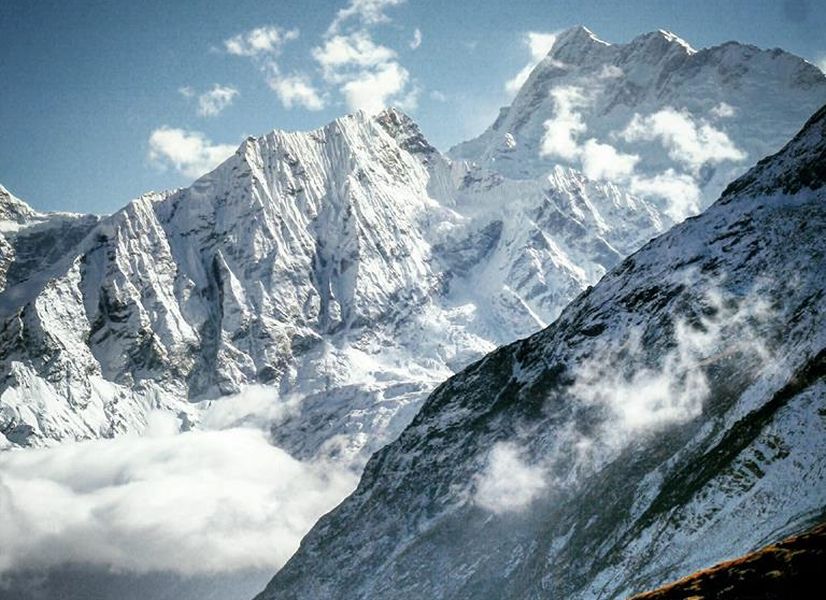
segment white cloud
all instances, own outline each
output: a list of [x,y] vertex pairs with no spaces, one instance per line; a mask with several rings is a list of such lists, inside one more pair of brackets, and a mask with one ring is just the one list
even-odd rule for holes
[[701,192],[694,177],[684,173],[679,173],[672,169],[667,170],[654,176],[635,175],[631,177],[629,189],[631,193],[645,197],[657,197],[667,201],[665,211],[672,220],[679,222],[692,215],[697,214],[700,210]]
[[215,83],[212,89],[198,96],[198,114],[205,117],[216,116],[221,113],[224,109],[231,105],[235,98],[239,95],[239,91],[235,88],[231,86],[223,86]]
[[439,102],[446,102],[447,98],[445,94],[438,90],[432,90],[429,95],[432,100]]
[[350,110],[364,110],[371,113],[377,112],[392,102],[399,104],[415,104],[416,92],[406,90],[409,79],[409,72],[396,61],[396,52],[385,46],[375,43],[368,31],[358,31],[345,35],[336,35],[326,39],[322,46],[314,48],[313,56],[321,68],[323,77],[326,82],[337,85]]
[[313,111],[321,110],[325,105],[324,101],[307,76],[303,74],[294,74],[289,76],[276,76],[270,79],[268,83],[270,87],[278,96],[284,107],[290,109],[297,106]]
[[581,152],[577,138],[580,134],[585,132],[587,128],[581,114],[574,109],[587,105],[587,101],[581,88],[574,86],[555,87],[550,93],[555,103],[555,112],[554,117],[545,121],[544,125],[545,131],[540,150],[540,155],[562,158],[566,160],[575,160]]
[[299,33],[297,29],[286,30],[277,26],[263,26],[236,35],[224,41],[224,47],[229,54],[240,56],[255,57],[266,55],[277,55],[286,42],[297,39]]
[[511,442],[499,442],[492,447],[485,470],[477,477],[474,501],[482,507],[497,514],[518,511],[525,508],[542,493],[546,486],[544,470],[540,465],[531,465],[525,462],[518,447]]
[[712,108],[710,112],[715,117],[719,119],[732,117],[737,113],[734,107],[725,102],[721,102]]
[[625,181],[633,172],[640,159],[638,155],[622,153],[609,144],[600,143],[592,137],[583,145],[580,158],[583,172],[588,178],[594,180]]
[[506,92],[512,96],[516,94],[527,80],[530,74],[536,66],[549,52],[556,40],[558,32],[549,33],[537,32],[529,32],[524,35],[523,40],[528,47],[531,55],[529,62],[511,79],[506,82],[505,87]]
[[409,44],[409,47],[414,50],[420,47],[423,39],[421,30],[417,27],[414,31],[413,37]]
[[705,163],[718,163],[726,161],[742,161],[747,156],[731,140],[726,133],[701,120],[695,120],[689,113],[677,111],[672,108],[666,108],[644,117],[636,113],[628,126],[618,135],[627,142],[648,141],[659,140],[672,159],[683,164],[696,171]]
[[322,46],[313,49],[312,55],[321,67],[326,80],[335,83],[345,81],[361,69],[383,65],[393,61],[397,54],[389,48],[375,43],[365,30],[347,35],[338,35],[326,40]]
[[339,10],[335,18],[328,29],[328,34],[334,34],[340,31],[343,25],[348,22],[354,22],[360,26],[370,26],[382,23],[388,22],[389,18],[384,13],[385,9],[391,7],[403,4],[406,0],[350,0],[350,3],[344,8]]
[[194,97],[196,93],[194,89],[190,86],[183,86],[178,89],[179,94],[186,98],[190,98]]
[[825,75],[826,73],[826,55],[821,56],[818,60],[816,60],[815,64]]
[[225,144],[213,144],[202,132],[190,131],[164,126],[151,132],[149,140],[149,159],[160,166],[170,165],[176,170],[189,177],[198,177],[210,171],[235,152],[236,146]]
[[[555,468],[570,469],[567,474],[555,473],[554,484],[564,481],[575,482],[613,459],[628,444],[644,435],[686,422],[700,415],[710,392],[710,385],[703,365],[722,356],[743,357],[754,365],[768,365],[772,360],[758,332],[773,315],[759,290],[762,281],[744,298],[735,299],[707,280],[700,285],[697,276],[687,275],[687,287],[705,287],[707,291],[703,298],[698,300],[712,317],[701,318],[694,326],[679,320],[674,325],[671,348],[655,357],[647,353],[642,342],[642,332],[632,329],[616,341],[616,347],[606,346],[589,359],[577,365],[571,392],[579,405],[587,409],[600,408],[601,422],[588,424],[588,436],[574,430],[558,435],[560,447],[548,469],[553,473]],[[573,457],[573,466],[564,462]]]
[[341,91],[344,96],[348,106],[352,110],[363,110],[371,114],[377,113],[387,106],[391,98],[403,90],[408,78],[408,72],[394,61],[380,66],[372,71],[366,71],[351,79],[341,87]]
[[0,570],[56,566],[68,562],[87,563],[138,572],[160,570],[191,574],[225,572],[249,568],[280,568],[297,548],[302,537],[320,516],[331,509],[355,487],[357,477],[338,466],[302,463],[268,443],[262,431],[241,428],[173,434],[174,424],[143,437],[125,437],[68,444],[46,449],[15,451],[0,454],[0,535],[4,550],[0,557]]

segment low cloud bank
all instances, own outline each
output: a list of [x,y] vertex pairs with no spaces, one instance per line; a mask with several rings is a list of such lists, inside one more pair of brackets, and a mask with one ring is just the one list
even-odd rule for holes
[[[154,414],[144,436],[80,442],[44,449],[12,451],[0,454],[0,571],[52,567],[67,563],[102,565],[135,572],[172,571],[187,575],[236,571],[244,569],[280,568],[298,547],[300,540],[320,516],[329,511],[354,489],[358,478],[344,466],[324,462],[302,463],[270,443],[262,430],[250,427],[177,433],[177,420],[169,414]],[[222,415],[214,415],[215,423],[223,423],[242,403]]]

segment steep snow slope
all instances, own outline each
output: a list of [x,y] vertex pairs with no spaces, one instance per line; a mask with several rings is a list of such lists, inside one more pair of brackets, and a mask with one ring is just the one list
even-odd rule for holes
[[143,196],[95,226],[76,249],[34,278],[9,287],[0,296],[4,322],[0,335],[0,430],[13,445],[33,445],[142,430],[147,410],[158,408],[176,413],[184,430],[197,424],[203,401],[236,392],[252,382],[271,385],[273,401],[299,407],[272,429],[275,441],[300,457],[323,453],[360,461],[403,429],[426,394],[442,379],[500,344],[531,333],[553,321],[564,305],[626,255],[663,229],[665,221],[654,207],[609,185],[589,182],[576,172],[560,168],[544,179],[516,183],[448,161],[427,143],[415,123],[391,108],[376,117],[354,114],[311,133],[273,132],[261,138],[249,138],[225,163],[184,190]]
[[509,107],[502,109],[495,123],[479,137],[451,149],[450,156],[467,159],[512,178],[534,178],[547,172],[554,164],[580,165],[591,178],[605,178],[645,196],[660,197],[681,204],[670,208],[677,218],[692,214],[718,197],[724,186],[758,158],[776,152],[826,99],[826,77],[817,67],[780,49],[764,50],[734,41],[697,51],[671,32],[659,31],[643,34],[625,44],[609,44],[582,26],[561,33],[546,58],[538,64]]
[[826,508],[826,381],[826,288],[826,110],[824,106],[780,153],[764,160],[731,186],[712,207],[646,245],[567,307],[555,323],[538,334],[495,351],[437,388],[400,438],[371,457],[357,491],[321,520],[259,598],[623,598],[776,540],[819,519]]

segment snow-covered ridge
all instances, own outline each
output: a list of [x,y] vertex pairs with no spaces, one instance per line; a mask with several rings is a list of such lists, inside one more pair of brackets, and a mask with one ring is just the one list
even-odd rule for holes
[[[0,429],[12,444],[35,445],[142,430],[147,411],[158,408],[176,413],[182,428],[196,427],[203,401],[234,393],[255,382],[271,386],[273,400],[300,397],[301,413],[273,431],[277,441],[299,456],[325,452],[360,461],[398,432],[430,389],[439,381],[500,344],[531,333],[551,321],[572,298],[668,223],[653,206],[608,184],[590,182],[576,171],[561,168],[533,181],[511,182],[487,171],[448,161],[428,143],[413,120],[392,108],[373,118],[359,112],[311,132],[275,132],[245,141],[230,159],[186,189],[145,195],[95,225],[60,259],[16,281],[0,294],[4,320],[0,336]],[[308,432],[310,422],[325,426]]]
[[258,598],[573,598],[625,598],[798,532],[822,518],[826,493],[826,438],[823,434],[826,360],[824,261],[826,254],[826,191],[822,177],[826,156],[826,107],[777,154],[760,162],[704,213],[678,225],[639,250],[570,304],[550,328],[493,352],[438,387],[400,438],[372,456],[356,492],[314,526],[299,550]]

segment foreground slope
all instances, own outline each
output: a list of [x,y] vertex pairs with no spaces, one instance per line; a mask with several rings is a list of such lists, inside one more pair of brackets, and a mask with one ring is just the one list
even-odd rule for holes
[[736,600],[746,598],[753,600],[776,600],[807,597],[821,585],[823,566],[826,562],[826,524],[821,524],[800,535],[794,536],[737,559],[719,564],[661,588],[634,596],[633,600],[666,600],[692,598],[699,600],[711,599],[718,600]]
[[826,107],[822,108],[780,153],[764,160],[734,183],[706,213],[680,224],[639,251],[573,302],[553,325],[530,338],[499,349],[437,388],[401,437],[371,458],[357,490],[307,534],[300,549],[258,598],[459,598],[620,597],[648,589],[776,540],[818,520],[826,507],[826,390],[825,263],[826,240]]

